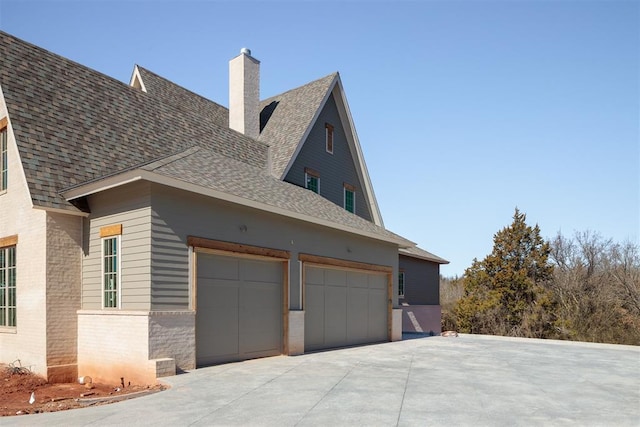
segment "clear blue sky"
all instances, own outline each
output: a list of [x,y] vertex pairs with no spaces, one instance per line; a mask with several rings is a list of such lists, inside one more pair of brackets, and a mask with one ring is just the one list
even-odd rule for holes
[[515,206],[526,213],[530,224],[538,223],[545,238],[589,229],[618,241],[640,239],[640,172],[639,123],[640,1],[352,1],[348,2],[138,1],[59,1],[0,0],[0,29],[128,83],[136,63],[226,106],[228,61],[247,46],[261,62],[261,92],[263,99],[336,71],[340,72],[386,227],[452,262],[441,270],[444,275],[461,275],[475,257],[481,259],[491,251],[493,234],[510,223]]

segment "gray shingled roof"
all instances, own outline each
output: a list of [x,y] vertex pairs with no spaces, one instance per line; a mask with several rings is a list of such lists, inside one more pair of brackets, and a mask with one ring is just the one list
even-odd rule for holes
[[[280,178],[291,159],[306,130],[311,126],[313,118],[318,111],[321,103],[338,76],[336,72],[299,87],[261,101],[260,106],[261,113],[260,120],[261,131],[258,140],[268,144],[272,147],[272,173],[275,177]],[[188,90],[150,71],[138,66],[141,78],[148,93],[152,94],[162,93],[161,102],[170,101],[172,105],[176,105],[183,111],[189,111],[196,108],[222,126],[228,127],[228,108],[220,105]]]
[[281,178],[296,149],[307,129],[312,123],[314,117],[327,93],[337,78],[339,73],[333,73],[327,76],[281,94],[264,100],[260,102],[261,116],[261,132],[258,139],[272,145],[272,174],[277,178]]
[[159,103],[162,93],[150,95],[114,79],[0,31],[0,84],[7,106],[11,125],[14,132],[33,203],[38,206],[68,210],[78,210],[58,194],[64,188],[84,182],[198,145],[257,167],[267,167],[268,146],[208,120],[198,109],[177,108],[170,99]]
[[229,113],[227,108],[182,87],[138,65],[137,67],[148,94],[157,97],[158,102],[169,102],[171,106],[178,108],[183,113],[189,113],[193,111],[199,111],[200,114],[215,123],[223,127],[229,128]]
[[410,245],[413,243],[342,208],[330,201],[304,188],[279,180],[262,169],[233,160],[207,149],[193,148],[184,152],[141,167],[141,169],[206,188],[216,190],[242,198],[291,212],[345,226],[357,233],[364,232]]
[[449,261],[442,258],[416,246],[412,247],[404,248],[399,249],[399,254],[403,255],[435,262],[439,264],[449,264]]

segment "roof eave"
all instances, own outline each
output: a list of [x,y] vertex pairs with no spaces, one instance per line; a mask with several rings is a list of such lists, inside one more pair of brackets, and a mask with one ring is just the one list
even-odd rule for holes
[[449,261],[442,258],[436,256],[432,257],[415,254],[405,251],[403,251],[401,247],[398,254],[409,257],[428,261],[443,265],[451,263]]
[[385,236],[371,232],[357,229],[331,221],[295,212],[249,199],[244,198],[207,187],[194,184],[142,169],[135,169],[124,173],[71,188],[62,192],[62,196],[68,201],[118,187],[136,181],[143,180],[179,189],[248,207],[264,211],[341,231],[397,245],[401,247],[408,247],[416,244],[399,236]]

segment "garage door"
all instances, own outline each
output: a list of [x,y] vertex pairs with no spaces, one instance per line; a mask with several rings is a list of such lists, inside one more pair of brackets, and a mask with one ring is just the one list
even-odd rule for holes
[[388,337],[387,288],[387,274],[359,271],[345,270],[315,266],[305,266],[305,350],[313,350],[367,343],[387,341]]
[[196,359],[198,366],[269,356],[278,355],[282,353],[282,337],[283,275],[282,262],[241,258],[203,253],[197,253],[197,266]]

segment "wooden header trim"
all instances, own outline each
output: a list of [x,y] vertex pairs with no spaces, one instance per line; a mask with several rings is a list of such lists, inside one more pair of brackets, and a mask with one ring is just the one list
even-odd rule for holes
[[299,261],[322,265],[326,265],[343,268],[348,268],[358,270],[364,270],[380,272],[391,274],[393,271],[393,267],[389,266],[371,264],[353,261],[344,260],[301,253],[298,257]]
[[122,224],[118,224],[114,225],[106,226],[100,228],[100,236],[101,238],[114,236],[123,234],[122,233]]
[[356,191],[356,187],[348,183],[344,182],[343,184],[344,188],[350,191],[354,192]]
[[8,121],[7,117],[4,117],[0,119],[0,130],[1,130],[7,127],[8,123]]
[[3,247],[16,246],[18,242],[18,235],[11,235],[13,236],[9,236],[1,238],[0,239],[0,248]]
[[196,248],[210,249],[239,254],[246,254],[286,260],[290,260],[290,252],[282,250],[254,246],[214,240],[192,236],[187,236],[187,244]]
[[305,173],[312,176],[316,177],[320,177],[320,173],[319,172],[314,170],[310,168],[305,167]]

